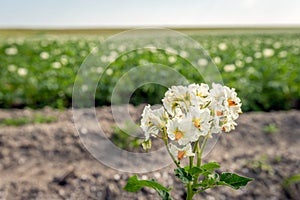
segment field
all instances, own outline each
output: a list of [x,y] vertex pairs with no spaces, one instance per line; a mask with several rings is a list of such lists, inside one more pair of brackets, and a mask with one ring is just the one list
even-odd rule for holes
[[[239,192],[228,188],[219,188],[208,190],[194,199],[288,199],[297,200],[300,195],[300,134],[299,130],[300,120],[300,29],[181,29],[177,30],[188,35],[200,44],[208,53],[211,58],[181,50],[180,44],[176,46],[171,40],[164,40],[167,49],[137,49],[127,52],[129,48],[119,43],[99,47],[113,34],[124,31],[120,29],[111,30],[0,30],[0,199],[106,199],[159,199],[154,190],[142,189],[137,195],[122,190],[131,174],[113,169],[96,160],[87,150],[76,130],[72,113],[72,100],[74,81],[82,82],[95,81],[101,76],[101,82],[94,88],[88,84],[83,84],[75,92],[80,97],[95,91],[96,116],[108,138],[119,148],[134,152],[144,152],[140,144],[142,139],[129,136],[127,132],[140,131],[127,124],[123,124],[123,129],[118,128],[111,109],[116,108],[122,111],[128,111],[134,122],[139,123],[142,110],[146,103],[155,104],[159,103],[166,90],[163,86],[152,83],[143,85],[135,90],[135,86],[131,79],[140,81],[147,78],[167,77],[173,83],[175,77],[157,68],[150,68],[154,75],[142,70],[128,79],[122,79],[127,72],[136,66],[158,63],[176,70],[190,82],[201,82],[206,78],[198,75],[188,58],[197,57],[196,64],[204,69],[211,65],[210,58],[219,70],[224,84],[235,88],[242,101],[243,113],[238,120],[237,129],[229,134],[222,134],[217,144],[204,161],[216,161],[222,164],[221,171],[231,171],[256,179]],[[166,186],[174,188],[171,193],[175,200],[183,199],[186,195],[173,173],[174,166],[172,165],[156,171],[137,175],[145,179],[154,178]],[[92,104],[83,100],[74,104],[85,118],[79,122],[78,127],[88,124],[88,130],[84,130],[86,135],[98,135],[94,131],[98,125],[89,123],[93,115],[85,107]],[[87,63],[89,54],[97,57],[103,65],[93,65],[86,73],[76,77],[83,63]],[[112,105],[111,98],[119,79],[126,80],[120,91],[124,96],[116,96]],[[127,103],[123,97],[127,95],[128,90],[133,91]],[[153,149],[160,147],[158,143],[153,143]]]
[[[225,84],[236,88],[242,99],[244,111],[266,111],[299,108],[300,90],[300,65],[300,30],[248,30],[239,31],[235,29],[231,31],[188,31],[192,38],[199,42],[208,53],[219,69]],[[5,108],[13,107],[18,108],[28,107],[35,108],[41,108],[45,106],[49,106],[57,108],[70,107],[74,80],[80,66],[93,49],[97,48],[113,31],[102,32],[98,35],[91,30],[91,34],[81,33],[56,32],[50,33],[40,31],[24,33],[3,31],[0,35],[0,79],[1,83],[0,94],[0,107]],[[163,51],[152,52],[148,50],[137,50],[124,55],[122,53],[127,50],[121,45],[117,47],[113,47],[109,55],[101,55],[101,51],[97,55],[102,58],[104,64],[109,64],[109,68],[104,71],[104,66],[98,66],[92,72],[94,77],[102,76],[103,84],[98,85],[95,102],[98,106],[110,104],[111,93],[120,77],[133,66],[137,66],[149,62],[163,64],[174,68],[187,78],[191,82],[202,82],[202,77],[192,75],[195,74],[190,63],[185,60],[187,52],[176,52],[170,46],[169,51]],[[154,84],[150,84],[137,89],[129,102],[135,105],[142,103],[158,103],[166,89]],[[199,58],[199,65],[206,65],[207,61]],[[113,56],[117,56],[114,62],[108,63]]]

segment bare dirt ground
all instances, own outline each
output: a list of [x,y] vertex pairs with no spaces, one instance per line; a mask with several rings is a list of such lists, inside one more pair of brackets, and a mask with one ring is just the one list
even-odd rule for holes
[[[21,126],[0,126],[0,199],[84,199],[160,199],[152,189],[143,189],[137,194],[128,193],[122,190],[130,174],[117,171],[102,164],[89,154],[82,144],[73,123],[71,110],[59,111],[46,108],[42,110],[32,110],[28,109],[18,110],[0,110],[0,121],[7,118],[17,118],[23,116],[30,117],[39,113],[45,116],[57,116],[58,121],[48,124],[29,124]],[[230,171],[256,179],[246,187],[237,191],[224,187],[209,190],[194,198],[211,200],[218,199],[270,199],[274,200],[289,199],[300,199],[300,183],[292,183],[288,187],[284,187],[284,180],[293,175],[300,173],[300,111],[293,110],[265,113],[259,112],[242,114],[239,119],[237,128],[233,133],[221,135],[217,144],[211,152],[204,160],[221,162],[221,171]],[[148,178],[154,178],[166,186],[173,187],[172,196],[176,199],[184,199],[184,193],[180,185],[173,175],[174,166],[171,165],[161,170],[145,174],[138,174],[139,177]],[[104,124],[106,133],[111,136],[113,121],[109,107],[96,108],[100,119]],[[138,119],[142,109],[130,106],[130,113]]]

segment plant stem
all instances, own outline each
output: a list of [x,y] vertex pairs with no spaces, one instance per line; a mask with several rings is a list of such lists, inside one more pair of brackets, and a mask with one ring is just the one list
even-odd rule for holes
[[[199,145],[200,141],[199,143],[200,138],[197,142],[197,143],[194,144],[197,145],[194,149],[196,150],[194,151],[197,155],[197,167],[200,167],[202,162],[202,155],[206,145],[207,141],[208,140],[210,136],[210,131],[204,139],[202,143],[201,148],[199,147],[200,143]],[[193,183],[193,185],[196,185],[198,183],[199,175],[195,177]]]
[[202,155],[204,151],[208,140],[210,136],[210,131],[206,136],[201,146],[200,151],[196,152],[198,153],[197,156],[197,167],[200,167],[201,165],[202,159]]
[[187,186],[187,195],[186,200],[192,200],[194,194],[192,190],[192,185],[190,182]]
[[190,158],[189,156],[189,167],[191,170],[192,166],[193,168],[194,156],[191,156]]
[[173,161],[179,169],[180,167],[181,169],[181,167],[174,157],[171,153],[169,149],[167,140],[164,140],[166,148],[169,154]]
[[175,163],[178,168],[180,168],[180,165],[179,164],[171,153],[168,145],[168,138],[165,127],[163,130],[163,139],[168,153],[172,159],[174,163]]

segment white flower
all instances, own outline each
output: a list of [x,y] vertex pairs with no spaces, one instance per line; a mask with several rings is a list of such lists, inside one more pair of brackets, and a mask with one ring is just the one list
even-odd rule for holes
[[212,89],[210,90],[210,94],[212,98],[213,98],[215,102],[219,102],[221,100],[225,97],[225,92],[223,86],[220,84],[212,83]]
[[65,65],[68,64],[69,60],[68,62],[68,57],[66,55],[62,55],[60,59],[60,62],[63,64],[61,65]]
[[181,50],[183,51],[180,51],[179,55],[184,58],[187,58],[189,55],[189,53],[185,51]]
[[226,103],[228,103],[224,105],[228,106],[230,113],[229,113],[234,120],[236,120],[241,112],[241,102],[240,98],[237,97],[237,92],[236,94],[235,89],[230,89],[229,87],[225,86],[224,87],[225,91],[227,99],[226,98]]
[[5,51],[6,55],[14,55],[18,54],[18,49],[15,47],[8,47],[10,48],[6,48]]
[[40,54],[40,58],[44,60],[47,60],[49,57],[49,53],[47,52],[41,52]]
[[53,62],[52,65],[53,68],[57,69],[61,68],[61,63],[59,62]]
[[202,109],[201,110],[199,106],[195,107],[191,107],[190,112],[190,113],[192,120],[193,127],[195,130],[195,136],[196,134],[198,139],[200,135],[204,136],[208,134],[209,132],[210,124],[209,122],[211,117],[210,115],[210,111],[208,108]]
[[201,136],[205,136],[211,133],[229,132],[234,129],[237,124],[235,121],[241,112],[241,101],[237,96],[235,89],[215,83],[212,84],[212,88],[210,90],[208,85],[202,83],[200,84],[191,84],[187,86],[172,86],[166,93],[162,101],[164,106],[154,110],[151,110],[150,105],[145,107],[142,116],[141,127],[145,133],[145,142],[142,146],[146,149],[149,149],[151,145],[150,136],[156,137],[161,133],[166,133],[169,139],[173,141],[173,144],[170,144],[170,152],[179,160],[187,156],[192,155],[191,147],[191,143],[197,141]]
[[182,119],[180,118],[174,118],[168,121],[167,126],[166,124],[168,137],[172,140],[176,140],[177,141],[179,145],[185,145],[191,142],[198,140],[199,134],[195,133],[194,129],[193,128],[192,119],[190,115]]
[[8,71],[13,72],[15,72],[17,68],[17,66],[13,64],[9,64],[11,65],[8,65]]
[[257,59],[262,57],[262,53],[260,52],[255,52],[254,57],[257,58]]
[[230,132],[230,131],[235,129],[235,127],[237,124],[233,119],[229,118],[228,118],[222,126],[222,130],[226,132]]
[[194,95],[202,98],[207,98],[205,97],[209,96],[209,86],[206,84],[201,83],[201,85],[197,84],[190,84],[188,87],[190,93]]
[[170,142],[169,146],[171,154],[172,154],[177,161],[179,161],[183,159],[184,158],[192,156],[196,156],[195,155],[192,151],[192,149],[191,144],[187,144],[187,145],[182,147],[178,147],[175,145],[171,143]]
[[147,105],[144,109],[142,115],[141,124],[140,128],[141,127],[145,134],[145,139],[146,141],[149,140],[150,136],[157,136],[162,128],[166,125],[167,117],[168,117],[166,113],[165,112],[163,107],[159,108],[160,109],[151,110],[150,105]]
[[26,76],[28,72],[28,70],[24,68],[19,68],[18,71],[17,71],[20,76]]
[[169,56],[168,59],[168,61],[172,64],[176,62],[177,60],[178,59],[174,56]]
[[249,56],[245,58],[245,62],[247,63],[251,63],[253,60],[254,59],[250,56]]
[[275,53],[273,49],[267,48],[263,50],[263,53],[264,57],[269,58],[267,57],[272,57],[274,54]]
[[222,131],[222,127],[220,125],[220,117],[218,116],[214,116],[212,121],[211,132],[212,133],[220,133]]
[[236,67],[234,64],[228,64],[224,66],[224,71],[227,72],[231,72],[235,71]]
[[275,49],[279,49],[281,47],[281,43],[279,42],[275,42],[273,45],[273,46]]
[[216,57],[212,60],[216,63],[214,64],[220,64],[222,60],[221,58],[217,56],[218,57]]
[[198,61],[198,65],[201,66],[207,66],[208,63],[207,59],[203,58],[200,58]]
[[279,52],[278,56],[279,58],[283,58],[287,56],[288,53],[286,53],[288,52],[284,50],[284,51]]
[[218,46],[218,47],[221,51],[225,51],[227,48],[227,44],[225,43],[220,43]]
[[110,76],[113,74],[113,70],[110,68],[106,70],[106,74]]
[[234,122],[238,117],[241,112],[241,101],[237,96],[237,92],[236,94],[235,89],[230,89],[229,87],[220,85],[221,84],[214,84],[213,82],[213,86],[211,90],[210,90],[212,98],[212,103],[210,104],[210,108],[213,112],[214,116],[213,128],[215,133],[219,132],[219,130],[223,130],[227,132],[233,129],[232,127],[236,126],[236,123]]
[[187,87],[181,86],[173,86],[165,93],[165,97],[162,100],[164,106],[168,113],[172,115],[174,118],[175,114],[175,108],[178,107],[182,110],[182,112],[186,113],[191,103],[191,96],[189,92]]

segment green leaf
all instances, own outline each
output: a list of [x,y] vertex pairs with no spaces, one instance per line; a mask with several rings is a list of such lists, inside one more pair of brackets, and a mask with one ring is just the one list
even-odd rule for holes
[[213,173],[214,170],[220,168],[220,165],[218,163],[214,162],[209,162],[211,163],[207,163],[203,165],[199,168],[200,167],[192,167],[192,168],[188,170],[188,173],[192,175],[192,176],[196,176],[200,174],[206,176],[207,176]]
[[214,171],[216,169],[220,168],[220,165],[218,163],[214,162],[211,162],[207,163],[201,166],[200,168],[204,170],[210,171]]
[[192,175],[192,176],[201,174],[204,170],[198,167],[192,167],[192,168],[188,170],[188,173]]
[[254,180],[254,179],[242,176],[232,173],[225,172],[220,174],[220,182],[219,180],[218,185],[225,185],[233,188],[234,189],[238,189],[243,186],[246,186],[248,182]]
[[179,168],[175,169],[175,176],[180,179],[182,183],[186,184],[192,181],[193,179],[192,180],[192,175],[187,172],[184,168]]
[[162,190],[156,190],[161,198],[163,199],[161,200],[173,200],[169,193],[169,192]]
[[139,180],[137,176],[136,175],[129,178],[127,183],[125,187],[123,189],[129,192],[136,192],[143,188],[144,187],[149,187],[155,189],[162,198],[164,200],[172,200],[172,198],[170,196],[169,192],[171,189],[165,187],[158,183],[153,180]]

